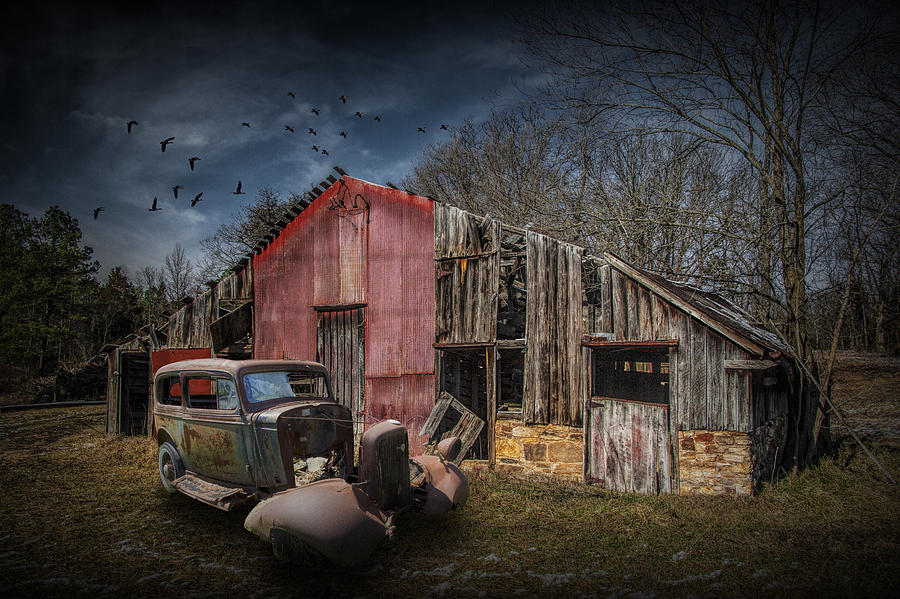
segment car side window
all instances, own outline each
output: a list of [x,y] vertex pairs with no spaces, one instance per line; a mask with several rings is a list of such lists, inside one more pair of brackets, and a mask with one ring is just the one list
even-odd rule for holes
[[218,409],[223,410],[233,410],[238,407],[238,401],[236,385],[231,379],[221,378],[217,378],[215,382],[216,393],[218,405]]
[[179,374],[162,377],[157,380],[156,391],[157,402],[161,405],[180,406],[182,402],[182,394]]
[[188,393],[188,399],[187,403],[190,408],[212,410],[235,410],[238,405],[236,387],[230,379],[220,376],[200,374],[189,376],[186,381]]

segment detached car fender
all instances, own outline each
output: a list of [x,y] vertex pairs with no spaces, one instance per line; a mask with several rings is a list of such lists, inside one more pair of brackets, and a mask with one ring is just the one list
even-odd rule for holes
[[352,485],[341,479],[324,479],[301,487],[285,490],[258,504],[247,516],[244,523],[246,529],[272,545],[275,556],[281,560],[306,561],[323,556],[338,564],[349,566],[364,562],[372,553],[379,542],[392,531],[388,518],[358,485]]

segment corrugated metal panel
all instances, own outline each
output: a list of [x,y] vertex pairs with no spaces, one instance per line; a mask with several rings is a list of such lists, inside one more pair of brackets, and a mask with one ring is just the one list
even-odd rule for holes
[[412,374],[433,373],[434,309],[434,266],[433,262],[434,206],[432,200],[364,183],[363,194],[370,203],[368,287],[369,306],[366,341],[367,375],[379,377]]
[[434,405],[434,380],[432,374],[424,375],[407,375],[395,377],[366,377],[366,427],[390,418],[396,419],[407,427],[410,441],[409,456],[420,455],[424,450],[425,440],[417,435],[426,421]]

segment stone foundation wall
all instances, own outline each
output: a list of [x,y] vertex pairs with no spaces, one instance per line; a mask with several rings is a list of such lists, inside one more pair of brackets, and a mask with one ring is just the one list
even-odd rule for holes
[[504,472],[548,474],[571,480],[581,481],[583,476],[583,428],[558,425],[529,425],[519,420],[498,419],[495,428],[495,441],[496,455],[495,470]]
[[751,473],[750,436],[746,433],[727,431],[714,431],[691,430],[678,432],[679,456],[680,493],[686,495],[706,494],[711,495],[750,495],[754,486]]

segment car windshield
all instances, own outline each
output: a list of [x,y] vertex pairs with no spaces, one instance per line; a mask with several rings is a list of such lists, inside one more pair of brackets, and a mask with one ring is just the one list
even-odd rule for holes
[[249,403],[254,403],[281,398],[327,398],[328,394],[324,374],[317,372],[304,372],[284,371],[280,370],[248,373],[243,375],[243,382],[246,398]]

